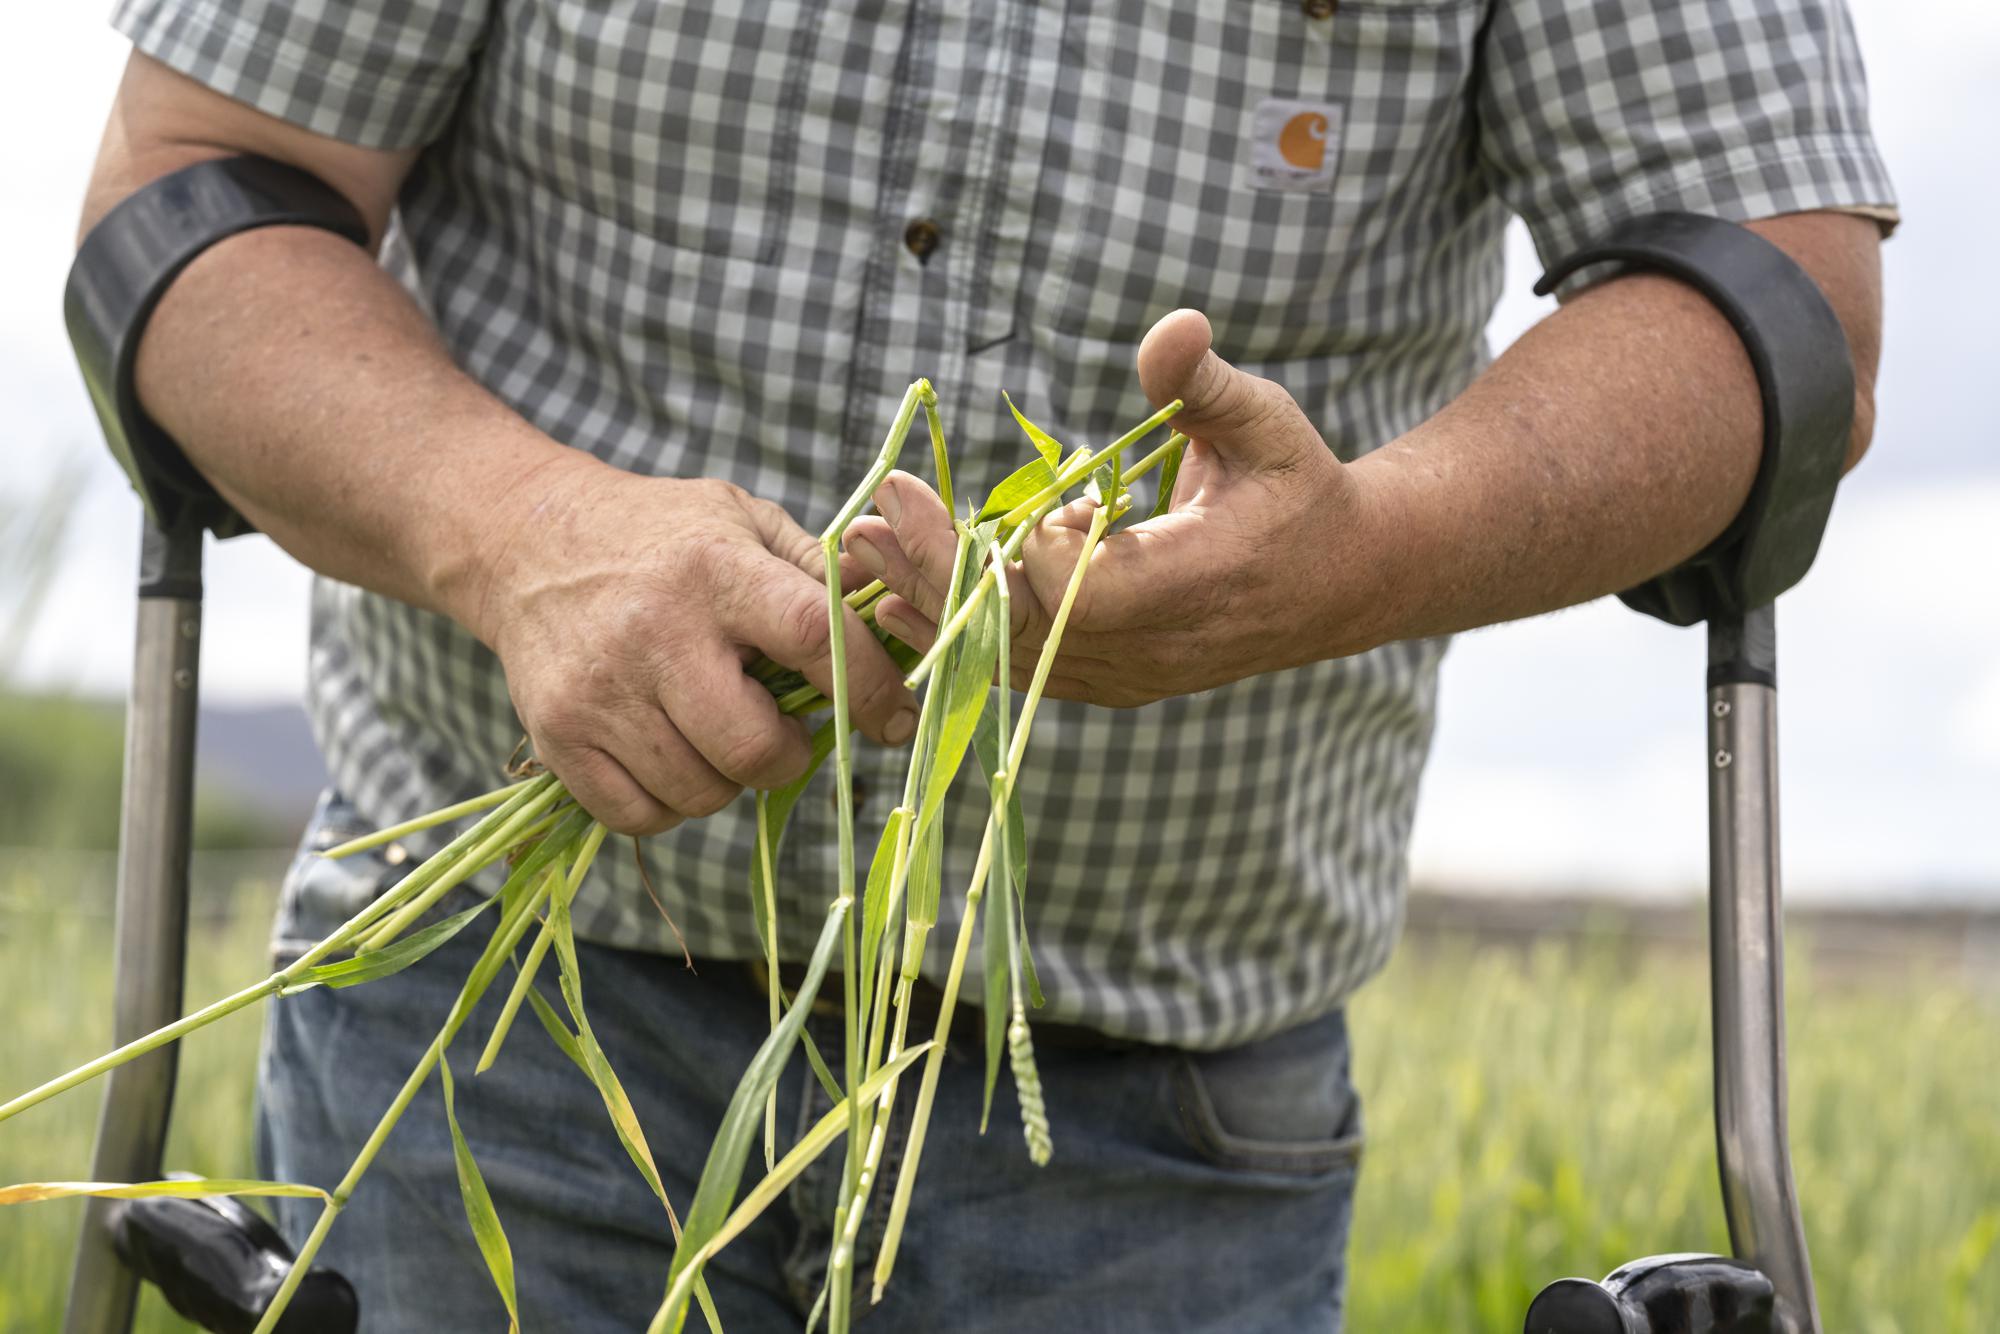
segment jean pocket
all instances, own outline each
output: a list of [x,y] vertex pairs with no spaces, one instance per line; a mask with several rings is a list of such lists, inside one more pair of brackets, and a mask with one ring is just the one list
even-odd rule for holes
[[1336,1013],[1252,1044],[1214,1052],[1184,1053],[1178,1058],[1173,1083],[1179,1125],[1194,1151],[1218,1167],[1241,1171],[1313,1178],[1357,1166],[1364,1141],[1359,1098],[1349,1079],[1346,1031],[1343,1014]]
[[402,848],[392,845],[333,860],[323,855],[325,850],[372,831],[372,827],[338,792],[324,792],[282,884],[270,944],[274,967],[289,964],[371,903],[412,868]]

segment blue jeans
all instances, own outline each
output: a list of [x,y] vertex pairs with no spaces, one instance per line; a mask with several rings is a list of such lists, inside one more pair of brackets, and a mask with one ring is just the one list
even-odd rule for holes
[[[1341,1328],[1344,1260],[1361,1137],[1343,1017],[1338,1012],[1259,1043],[1211,1054],[1152,1047],[1037,1052],[1056,1142],[1054,1163],[1038,1170],[1028,1160],[1007,1078],[996,1094],[990,1135],[978,1134],[984,1063],[977,1049],[949,1051],[895,1276],[880,1305],[868,1306],[865,1292],[915,1096],[906,1084],[857,1266],[857,1312],[870,1334],[1013,1334],[1042,1328],[1080,1334],[1328,1334]],[[460,1118],[512,1243],[524,1329],[582,1334],[643,1329],[661,1296],[672,1247],[666,1216],[611,1132],[600,1098],[524,1010],[492,1069],[471,1075],[505,988],[496,985],[451,1049]],[[272,1003],[260,1063],[259,1151],[267,1175],[332,1187],[440,1026],[489,929],[484,918],[418,965],[390,978],[342,991],[316,990]],[[593,1027],[634,1102],[670,1197],[684,1210],[738,1075],[768,1030],[766,1002],[737,964],[687,971],[679,959],[580,945],[584,997]],[[356,1283],[368,1333],[504,1328],[504,1316],[464,1219],[437,1079],[418,1095],[336,1224],[320,1258]],[[842,1152],[838,1144],[707,1269],[710,1286],[730,1334],[799,1332],[822,1279]],[[284,960],[331,930],[400,874],[380,857],[300,858],[287,878],[273,944]],[[797,1058],[780,1086],[780,1151],[826,1111],[829,1099]],[[336,799],[323,803],[306,846],[324,846],[351,832],[355,817]],[[316,1201],[278,1201],[282,1230],[297,1245],[319,1211]],[[839,1021],[814,1017],[814,1040],[838,1067]],[[561,1013],[552,958],[537,983]],[[762,1170],[753,1148],[744,1185]]]

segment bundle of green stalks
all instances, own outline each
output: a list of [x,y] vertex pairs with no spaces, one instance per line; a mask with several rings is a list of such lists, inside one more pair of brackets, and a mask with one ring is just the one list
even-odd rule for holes
[[[1181,409],[1175,401],[1099,452],[1066,450],[1008,404],[1036,454],[959,520],[954,574],[934,645],[921,656],[874,624],[881,584],[843,591],[838,554],[845,531],[895,464],[921,408],[928,426],[939,495],[957,513],[936,393],[924,379],[909,386],[872,469],[822,534],[834,688],[829,699],[796,674],[765,660],[747,668],[792,716],[831,709],[815,736],[809,771],[782,790],[755,793],[756,837],[748,895],[766,957],[771,1031],[740,1078],[683,1219],[669,1201],[637,1116],[587,1019],[570,907],[608,833],[576,804],[554,773],[526,771],[499,789],[326,851],[336,859],[477,816],[427,861],[287,967],[0,1106],[1,1121],[267,997],[368,983],[414,965],[486,913],[496,916],[485,948],[442,1026],[336,1187],[243,1180],[33,1183],[0,1189],[0,1204],[75,1196],[285,1195],[320,1199],[322,1212],[256,1331],[274,1329],[340,1212],[433,1070],[439,1074],[467,1221],[516,1329],[515,1264],[502,1222],[455,1116],[456,1088],[446,1054],[479,1000],[512,967],[505,1001],[474,1065],[475,1075],[492,1066],[523,1005],[599,1092],[616,1133],[664,1210],[676,1247],[651,1332],[677,1334],[696,1305],[714,1332],[724,1327],[703,1280],[704,1266],[838,1141],[846,1145],[826,1283],[811,1322],[844,1334],[852,1321],[855,1241],[870,1207],[889,1210],[870,1290],[878,1301],[896,1263],[967,958],[984,912],[985,1107],[989,1114],[1003,1056],[1015,1082],[1028,1154],[1041,1165],[1053,1149],[1027,1014],[1043,1003],[1024,929],[1026,842],[1017,783],[1038,706],[1076,596],[1103,535],[1131,508],[1130,482],[1159,467],[1157,515],[1166,508],[1186,440],[1177,434],[1128,469],[1123,456]],[[904,789],[861,880],[855,856],[843,606],[854,609],[923,693]],[[795,994],[780,992],[774,865],[789,813],[829,756],[836,771],[840,872],[831,905]],[[1008,568],[1031,532],[1082,486],[1098,505],[1025,693],[1013,699]],[[969,749],[985,779],[986,821],[931,1035],[909,1033],[910,997],[939,914],[944,807]],[[835,1105],[818,1124],[780,1155],[775,1101],[778,1080],[800,1044]],[[802,1035],[837,954],[845,1029],[838,1075]],[[910,1136],[892,1192],[878,1190],[887,1124],[907,1074],[917,1081]],[[501,891],[444,919],[417,925],[450,892],[492,866],[507,870]],[[565,1016],[532,985],[553,950]],[[740,1187],[760,1126],[765,1174],[745,1193]]]

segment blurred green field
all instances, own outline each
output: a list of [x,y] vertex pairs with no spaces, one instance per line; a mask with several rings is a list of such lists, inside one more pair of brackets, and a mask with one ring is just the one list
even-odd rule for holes
[[[1359,1068],[1372,1140],[1363,1173],[1348,1327],[1357,1332],[1515,1331],[1536,1287],[1563,1274],[1597,1275],[1644,1252],[1726,1248],[1716,1195],[1708,1103],[1706,980],[1698,957],[1604,938],[1529,948],[1416,940],[1354,1006]],[[1829,1334],[1983,1334],[2000,1326],[2000,995],[1926,966],[1819,977],[1794,961],[1790,1002],[1794,1147]],[[0,870],[0,1082],[9,1094],[95,1054],[108,1036],[108,924],[100,895],[59,894],[48,865]],[[170,1162],[215,1176],[247,1174],[257,1019],[240,1014],[188,1044]],[[56,1330],[77,1206],[69,1202],[0,1209],[0,1332]],[[190,998],[214,996],[260,970],[269,891],[252,884],[208,898],[191,963]],[[43,1106],[0,1128],[0,1182],[84,1174],[97,1101],[88,1091]],[[140,1328],[159,1332],[183,1327],[151,1297]]]

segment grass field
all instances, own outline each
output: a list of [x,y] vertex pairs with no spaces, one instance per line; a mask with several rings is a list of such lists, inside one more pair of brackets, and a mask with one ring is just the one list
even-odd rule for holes
[[[1371,1142],[1362,1181],[1349,1326],[1356,1333],[1518,1331],[1526,1303],[1543,1281],[1567,1274],[1597,1275],[1644,1252],[1724,1248],[1709,1123],[1705,976],[1695,956],[1604,940],[1521,948],[1415,941],[1353,1007]],[[1798,1172],[1828,1334],[1980,1334],[2000,1327],[2000,995],[1929,967],[1816,977],[1795,962],[1791,980],[1793,1127]],[[0,871],[0,1085],[10,1094],[99,1051],[108,1034],[108,922],[34,873]],[[210,1175],[246,1175],[257,1020],[244,1014],[200,1035],[186,1051],[171,1162]],[[0,1332],[56,1330],[77,1208],[46,1204],[0,1210]],[[97,1099],[86,1091],[41,1107],[0,1128],[0,1182],[84,1174]],[[260,970],[267,894],[247,889],[216,900],[225,909],[199,928],[190,971],[190,999],[214,996]],[[182,1327],[151,1297],[140,1326],[156,1332]]]

